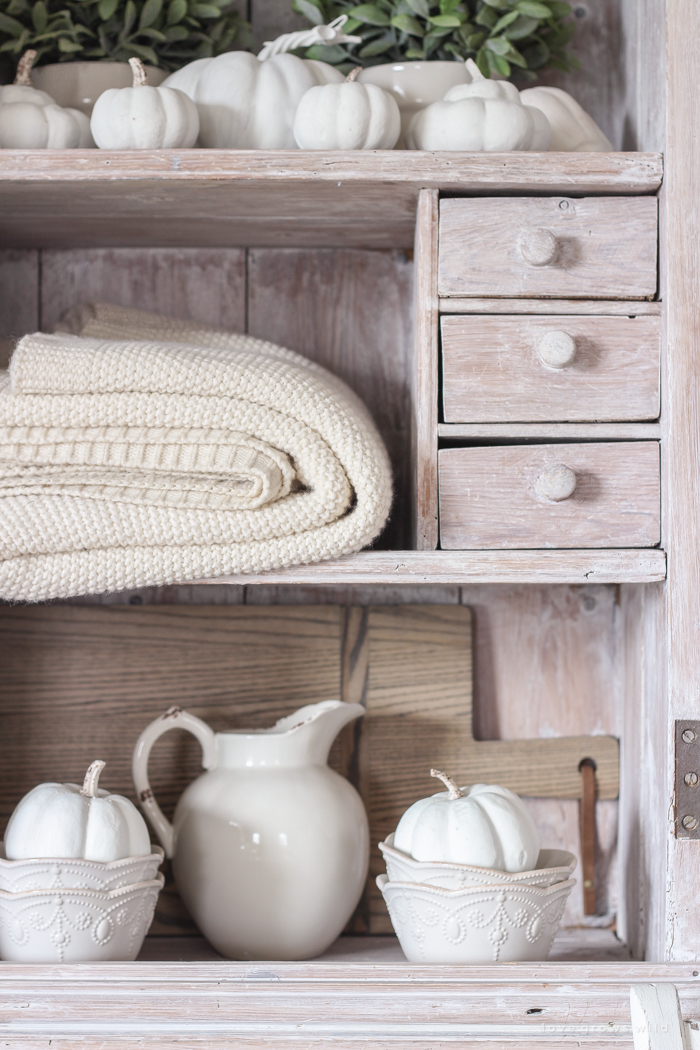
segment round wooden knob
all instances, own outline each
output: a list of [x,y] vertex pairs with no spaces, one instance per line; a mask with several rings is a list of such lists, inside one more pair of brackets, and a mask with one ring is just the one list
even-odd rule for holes
[[558,502],[569,498],[576,489],[576,476],[573,470],[564,464],[554,464],[543,471],[537,478],[537,489],[540,495],[549,501]]
[[557,330],[546,332],[539,344],[538,350],[541,361],[549,368],[562,369],[573,362],[576,352],[576,343],[573,337],[564,331]]
[[544,266],[550,264],[555,258],[557,251],[557,239],[548,229],[534,227],[525,231],[521,237],[519,244],[520,253],[525,262],[532,266]]

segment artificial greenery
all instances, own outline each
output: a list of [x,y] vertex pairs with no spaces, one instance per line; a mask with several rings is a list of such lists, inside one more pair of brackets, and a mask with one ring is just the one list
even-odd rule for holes
[[14,67],[24,51],[32,47],[38,54],[35,65],[76,60],[102,60],[125,61],[134,56],[148,63],[169,70],[177,69],[194,59],[213,56],[231,50],[235,41],[238,46],[247,46],[249,42],[249,27],[229,0],[34,0],[0,0],[0,55],[12,61]]
[[485,76],[497,75],[531,81],[536,80],[536,71],[549,67],[567,71],[580,68],[578,61],[565,50],[574,32],[570,5],[560,0],[376,0],[358,5],[354,0],[293,0],[293,8],[314,24],[328,23],[342,13],[349,16],[343,32],[361,37],[361,43],[328,47],[315,46],[305,50],[305,58],[319,58],[341,67],[409,60],[449,60],[473,58]]

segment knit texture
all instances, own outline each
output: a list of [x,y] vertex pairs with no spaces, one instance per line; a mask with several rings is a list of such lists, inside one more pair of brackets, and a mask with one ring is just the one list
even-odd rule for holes
[[391,505],[391,474],[387,454],[366,407],[338,378],[296,354],[264,341],[99,303],[78,309],[54,335],[28,335],[19,342],[7,372],[0,372],[0,598],[32,601],[264,571],[324,560],[362,549],[381,532]]

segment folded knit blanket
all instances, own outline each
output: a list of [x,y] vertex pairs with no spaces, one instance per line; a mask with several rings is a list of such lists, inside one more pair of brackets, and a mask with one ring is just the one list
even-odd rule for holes
[[22,338],[5,373],[0,370],[0,598],[31,601],[269,570],[336,557],[365,547],[382,531],[391,503],[391,471],[384,446],[364,405],[338,378],[296,354],[263,341],[112,306],[81,307],[53,336],[39,333]]

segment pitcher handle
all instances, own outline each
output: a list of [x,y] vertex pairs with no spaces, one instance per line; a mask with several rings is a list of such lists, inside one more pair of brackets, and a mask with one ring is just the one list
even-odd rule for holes
[[138,798],[142,808],[162,844],[167,858],[172,858],[174,850],[174,829],[163,813],[156,801],[148,779],[148,761],[152,745],[165,733],[176,728],[182,728],[193,734],[202,746],[202,765],[204,769],[213,769],[216,765],[216,745],[215,734],[205,722],[188,712],[173,705],[160,717],[148,725],[141,734],[135,746],[132,759],[132,775]]

